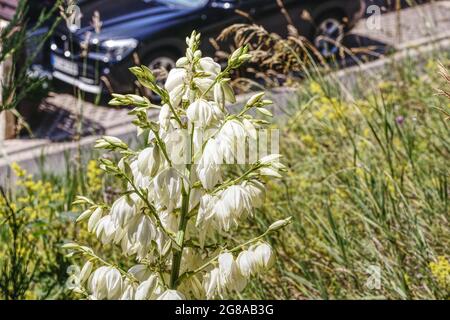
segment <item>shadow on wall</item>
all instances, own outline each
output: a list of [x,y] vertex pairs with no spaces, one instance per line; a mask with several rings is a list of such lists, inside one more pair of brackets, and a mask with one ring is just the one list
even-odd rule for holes
[[[54,142],[58,142],[71,141],[77,135],[77,124],[76,115],[45,100],[44,100],[37,109],[37,110],[29,122],[34,138],[41,139],[48,139]],[[100,135],[105,134],[105,128],[100,124],[85,118],[82,121],[82,129],[81,136]],[[21,138],[31,138],[25,129],[21,134]]]
[[[345,54],[339,62],[339,67],[348,67],[362,62],[366,62],[374,60],[392,51],[394,49],[387,44],[363,35],[351,33],[344,38],[343,43],[344,47],[348,48],[352,51],[353,55]],[[365,0],[366,6],[375,5],[380,6],[382,13],[386,13],[395,11],[399,3],[402,9],[417,5],[438,1],[440,0],[399,0],[375,0]],[[366,18],[370,16],[370,14],[366,14]]]

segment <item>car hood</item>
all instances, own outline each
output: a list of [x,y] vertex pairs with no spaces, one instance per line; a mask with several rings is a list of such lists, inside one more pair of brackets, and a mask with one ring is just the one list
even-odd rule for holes
[[101,24],[101,30],[97,37],[100,41],[109,39],[130,38],[140,39],[167,27],[169,24],[173,24],[184,17],[199,9],[183,6],[169,5],[163,1],[145,0],[93,0],[83,2],[79,5],[82,14],[81,21],[81,28],[72,33],[82,39],[88,32],[93,33],[95,32],[92,22],[92,18],[97,10],[99,12]]

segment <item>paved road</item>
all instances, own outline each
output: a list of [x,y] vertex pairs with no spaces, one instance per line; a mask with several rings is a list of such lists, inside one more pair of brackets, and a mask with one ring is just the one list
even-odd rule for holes
[[[384,14],[380,18],[379,28],[371,29],[372,24],[363,19],[345,39],[344,45],[351,49],[357,58],[363,61],[368,60],[393,50],[401,49],[406,46],[436,37],[450,36],[445,32],[450,31],[450,1],[443,1],[432,4],[427,4],[413,8],[406,8],[399,14],[392,12],[388,12],[390,7],[389,3],[396,0],[366,0],[368,4],[375,4],[380,5]],[[46,141],[50,139],[54,141],[69,141],[75,132],[75,115],[79,107],[77,99],[68,94],[57,94],[47,99],[40,107],[35,122],[31,123],[36,137]],[[103,134],[112,128],[117,128],[125,123],[129,123],[130,118],[127,114],[127,110],[94,105],[90,103],[83,103],[84,135]],[[342,65],[347,66],[355,63],[355,57],[346,56],[341,62]],[[17,148],[16,144],[10,144]]]

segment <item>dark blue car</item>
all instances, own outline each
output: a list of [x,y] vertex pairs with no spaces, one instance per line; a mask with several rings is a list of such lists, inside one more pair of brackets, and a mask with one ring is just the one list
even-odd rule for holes
[[[173,67],[177,58],[184,54],[185,46],[185,38],[194,29],[202,33],[204,41],[203,53],[214,57],[214,50],[206,39],[218,36],[225,27],[235,23],[249,22],[242,15],[235,13],[237,9],[249,14],[255,22],[276,33],[284,33],[286,29],[286,22],[275,0],[99,0],[87,0],[79,4],[80,12],[79,19],[74,19],[72,25],[62,24],[55,34],[50,45],[51,52],[50,67],[53,78],[78,87],[84,91],[95,94],[101,93],[107,89],[117,92],[130,92],[134,90],[131,76],[127,69],[136,63],[135,58],[139,57],[140,62],[154,69],[163,67],[168,70]],[[313,42],[320,35],[339,40],[344,30],[350,28],[363,15],[364,5],[361,0],[284,0],[284,5],[301,33]],[[96,29],[91,20],[97,10],[101,22]],[[315,41],[316,45],[325,53],[329,48],[320,41]],[[304,9],[309,13],[310,19],[304,19]]]

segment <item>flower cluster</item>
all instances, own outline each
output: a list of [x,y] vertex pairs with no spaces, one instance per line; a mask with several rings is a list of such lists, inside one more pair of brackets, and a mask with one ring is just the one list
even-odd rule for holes
[[220,254],[218,258],[218,266],[211,270],[204,278],[205,283],[206,297],[209,299],[217,297],[224,298],[228,292],[236,291],[239,292],[243,290],[247,283],[247,279],[254,275],[271,267],[274,261],[274,256],[271,246],[266,243],[263,243],[251,246],[248,250],[242,250],[236,260],[231,253],[228,252]]
[[[242,291],[251,277],[269,268],[275,259],[272,247],[261,240],[269,233],[276,231],[290,223],[290,219],[278,221],[268,228],[265,233],[245,243],[226,248],[222,240],[254,214],[254,208],[263,204],[265,192],[264,180],[270,177],[280,177],[284,169],[277,154],[264,155],[254,161],[245,161],[250,158],[246,153],[249,143],[258,139],[258,131],[268,123],[251,115],[251,109],[266,116],[272,115],[265,107],[271,103],[259,93],[250,98],[238,114],[229,114],[225,104],[236,102],[229,76],[231,71],[239,67],[250,58],[245,47],[237,50],[230,58],[224,71],[212,58],[203,57],[199,49],[200,35],[194,32],[187,40],[186,56],[178,60],[175,68],[170,71],[164,87],[159,86],[152,72],[145,66],[130,68],[140,83],[161,97],[161,106],[154,105],[145,97],[134,95],[114,95],[111,105],[133,105],[138,136],[145,141],[145,148],[136,152],[118,138],[106,136],[97,141],[96,147],[120,154],[122,158],[116,163],[110,157],[100,159],[100,169],[124,181],[125,188],[122,194],[112,205],[95,203],[87,197],[78,197],[76,204],[88,207],[77,221],[88,220],[87,227],[104,244],[115,244],[119,246],[129,269],[125,270],[96,255],[91,248],[72,243],[65,247],[90,258],[83,269],[71,272],[70,288],[92,299],[151,299],[222,298],[235,291]],[[151,109],[159,110],[158,121],[154,121],[148,116]],[[226,171],[225,164],[236,169]],[[132,265],[129,260],[133,260],[138,264]]]

